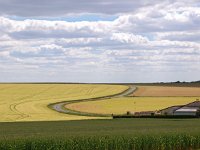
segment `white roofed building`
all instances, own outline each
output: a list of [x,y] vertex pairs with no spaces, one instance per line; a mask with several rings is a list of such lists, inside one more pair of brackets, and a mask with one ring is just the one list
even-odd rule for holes
[[199,113],[199,109],[200,111],[199,107],[183,107],[179,109],[177,109],[174,113],[174,115],[191,116],[197,116]]
[[195,116],[200,117],[200,102],[198,99],[195,101],[185,105],[173,106],[163,109],[159,110],[158,112],[162,115],[169,115],[174,116],[172,115],[179,116]]

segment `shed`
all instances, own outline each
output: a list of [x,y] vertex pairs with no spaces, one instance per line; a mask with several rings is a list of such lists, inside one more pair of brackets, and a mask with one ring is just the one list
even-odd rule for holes
[[173,114],[176,110],[182,108],[180,107],[184,107],[180,105],[181,106],[173,106],[157,111],[161,113],[161,115],[173,115]]
[[181,116],[179,115],[185,116],[183,115],[188,116],[197,116],[199,112],[199,108],[197,107],[183,107],[179,109],[178,109],[174,112],[174,116],[175,115],[179,116],[177,115]]

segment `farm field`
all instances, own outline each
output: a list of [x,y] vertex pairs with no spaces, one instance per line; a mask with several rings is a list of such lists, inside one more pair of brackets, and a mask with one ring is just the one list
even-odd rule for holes
[[183,119],[179,120],[175,119],[148,119],[136,118],[134,119],[125,119],[103,120],[86,120],[72,121],[30,122],[0,123],[0,149],[22,150],[31,149],[43,150],[50,149],[58,149],[62,150],[67,149],[72,150],[99,150],[103,149],[114,150],[112,149],[121,150],[127,150],[131,149],[136,150],[138,149],[151,150],[187,149],[198,148],[200,147],[200,119]]
[[84,84],[0,84],[0,122],[26,121],[59,120],[66,120],[89,119],[93,119],[96,117],[77,116],[59,113],[48,108],[47,105],[51,103],[62,101],[82,99],[87,98],[91,98],[104,96],[111,95],[122,92],[128,88],[127,86],[119,85],[106,85]]
[[75,103],[67,105],[65,106],[70,109],[75,110],[82,112],[96,113],[101,114],[123,114],[127,112],[128,111],[136,112],[141,111],[153,111],[162,109],[168,107],[176,105],[182,105],[195,101],[196,99],[200,99],[200,97],[125,97],[121,98],[118,98],[108,99],[97,101],[92,101]]
[[[71,150],[99,150],[103,149],[112,150],[136,150],[141,149],[145,150],[194,149],[200,148],[200,119],[149,119],[145,118],[123,119],[110,119],[103,117],[94,117],[74,115],[59,113],[47,107],[50,103],[55,103],[63,101],[71,101],[87,99],[94,100],[89,98],[104,97],[93,101],[71,103],[65,107],[77,110],[81,112],[87,112],[103,114],[121,114],[127,111],[143,111],[159,109],[174,105],[186,104],[200,98],[200,96],[153,96],[125,96],[130,94],[127,86],[123,85],[84,84],[0,84],[0,149],[21,150],[32,149],[37,150],[58,149],[62,150],[66,149]],[[110,95],[114,95],[117,97],[105,97]]]
[[180,96],[178,97],[183,96],[191,96],[195,97],[196,96],[200,96],[200,87],[178,87],[170,86],[172,87],[168,86],[136,86],[138,87],[136,91],[133,94],[133,96],[156,96],[154,97],[161,96],[171,96],[173,97]]

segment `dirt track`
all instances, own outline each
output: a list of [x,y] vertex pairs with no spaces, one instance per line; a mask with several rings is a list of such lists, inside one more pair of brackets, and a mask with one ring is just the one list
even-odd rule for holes
[[93,98],[77,100],[73,100],[69,101],[56,103],[52,104],[49,105],[50,108],[58,112],[68,114],[74,115],[89,116],[96,116],[103,117],[110,116],[110,114],[104,114],[106,115],[98,114],[90,113],[80,112],[73,110],[67,108],[66,105],[74,103],[89,101],[106,100],[104,99],[118,98],[128,96],[133,93],[136,89],[136,87],[132,85],[129,85],[129,89],[126,90],[120,93],[113,95],[106,96],[102,97]]

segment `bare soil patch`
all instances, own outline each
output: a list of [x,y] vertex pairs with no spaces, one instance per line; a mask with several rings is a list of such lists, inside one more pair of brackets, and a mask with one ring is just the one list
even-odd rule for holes
[[137,90],[133,93],[133,96],[200,96],[200,88],[198,87],[175,87],[159,86],[138,86]]

